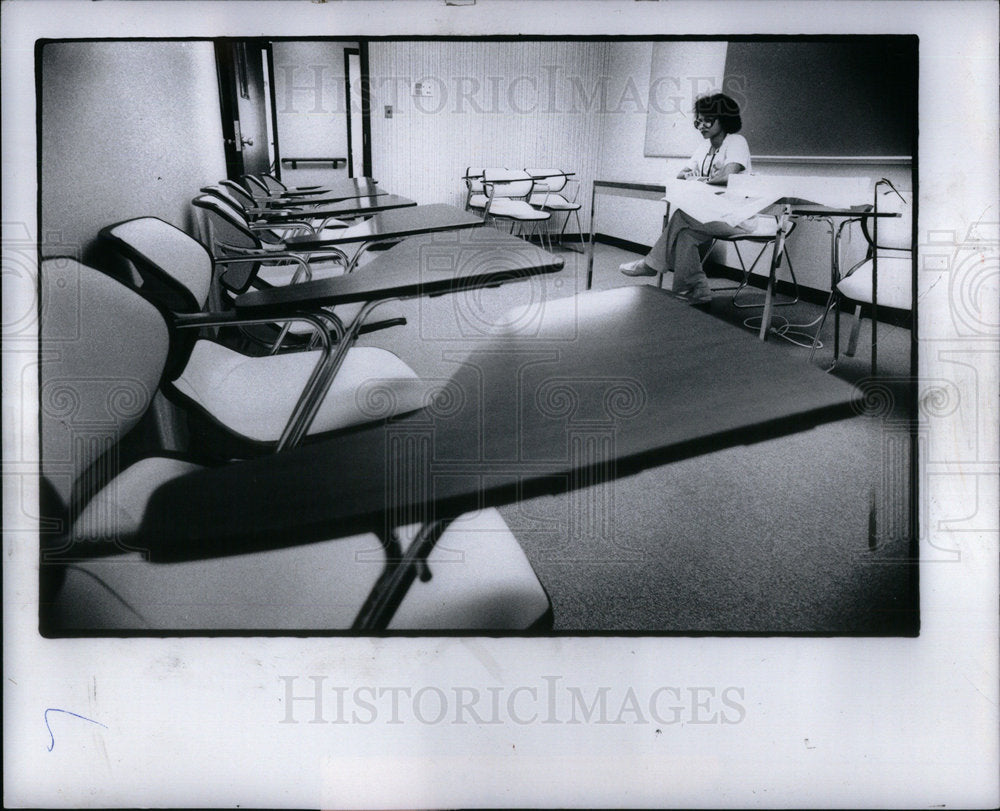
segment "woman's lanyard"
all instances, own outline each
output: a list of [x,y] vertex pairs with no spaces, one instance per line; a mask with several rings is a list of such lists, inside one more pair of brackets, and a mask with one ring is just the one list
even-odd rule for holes
[[[711,147],[703,160],[701,164],[701,177],[709,177],[712,170],[715,159],[718,153],[718,149],[712,148]],[[707,172],[706,169],[706,161],[708,161]]]

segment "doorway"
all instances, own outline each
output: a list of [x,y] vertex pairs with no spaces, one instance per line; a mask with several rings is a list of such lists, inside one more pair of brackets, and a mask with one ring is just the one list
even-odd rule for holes
[[215,50],[219,88],[223,138],[228,179],[238,180],[245,174],[259,174],[271,171],[278,161],[278,145],[273,96],[273,67],[270,44],[262,40],[225,40],[215,42]]

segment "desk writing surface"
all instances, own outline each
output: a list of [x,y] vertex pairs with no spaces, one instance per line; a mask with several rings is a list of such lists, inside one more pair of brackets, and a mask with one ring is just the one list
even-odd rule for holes
[[259,218],[269,222],[279,222],[284,219],[298,220],[320,217],[346,217],[357,216],[400,208],[412,207],[417,205],[415,201],[404,197],[388,194],[354,197],[314,206],[303,206],[300,210],[278,209],[266,209],[258,213]]
[[400,208],[379,213],[362,223],[343,229],[331,238],[318,239],[314,236],[290,237],[284,242],[289,250],[313,250],[343,244],[409,236],[439,231],[478,227],[483,225],[482,219],[454,206],[443,204],[433,204]]
[[852,415],[858,393],[853,387],[754,339],[751,335],[677,302],[649,285],[582,294],[545,303],[537,325],[521,321],[502,335],[471,337],[467,355],[427,408],[384,424],[374,424],[272,456],[189,474],[161,486],[152,497],[142,529],[141,540],[158,557],[194,557],[322,539],[393,524],[395,515],[427,519],[510,502],[546,492],[559,492],[719,448],[786,434]]
[[466,229],[413,236],[382,253],[356,273],[246,293],[235,300],[238,313],[249,317],[352,302],[449,292],[561,270],[564,260],[522,240],[491,227]]
[[333,202],[354,197],[373,196],[385,193],[372,178],[350,178],[338,180],[322,187],[297,191],[287,190],[281,193],[280,198],[290,205],[295,204],[290,198],[300,198],[307,199],[311,203]]

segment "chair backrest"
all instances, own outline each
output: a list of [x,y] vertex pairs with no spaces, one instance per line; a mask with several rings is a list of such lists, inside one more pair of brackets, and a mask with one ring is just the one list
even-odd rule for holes
[[174,313],[190,313],[202,311],[205,307],[211,287],[213,269],[212,257],[203,245],[175,226],[155,217],[142,217],[107,226],[98,235],[134,267],[142,280],[142,294]]
[[469,195],[476,194],[484,194],[483,177],[484,169],[480,167],[467,167],[464,178],[467,186]]
[[526,168],[524,171],[534,179],[534,192],[548,192],[557,193],[564,189],[568,181],[568,176],[563,170],[551,168]]
[[255,198],[262,197],[270,197],[273,193],[263,179],[255,175],[248,174],[243,176],[244,183],[247,189]]
[[288,190],[288,187],[279,180],[272,174],[265,173],[260,176],[260,178],[267,186],[269,190],[272,194],[279,194]]
[[534,182],[531,176],[523,170],[493,169],[484,169],[483,180],[485,184],[492,184],[494,198],[525,198],[529,196],[534,186]]
[[[213,195],[204,194],[192,199],[192,205],[202,212],[204,220],[203,232],[213,257],[218,258],[233,255],[228,247],[258,250],[262,248],[262,242],[254,232],[250,230],[243,215],[225,200]],[[220,274],[220,282],[231,291],[243,291],[254,277],[259,265],[257,261],[249,260],[245,262],[228,262],[224,268],[224,277]]]
[[114,469],[94,470],[86,477],[88,493],[79,492],[81,476],[136,424],[146,411],[160,383],[170,346],[169,331],[163,315],[151,302],[108,275],[69,258],[51,258],[40,263],[40,396],[41,474],[66,507],[74,500],[84,504],[99,486],[118,472]]
[[220,183],[206,185],[200,189],[200,193],[212,195],[224,200],[241,213],[244,219],[248,219],[250,211],[256,207],[256,203],[246,190],[236,190],[227,184]]
[[[878,218],[878,248],[880,252],[887,250],[904,251],[912,251],[912,191],[896,191],[885,186],[879,186],[877,190],[877,205],[879,212],[897,213],[901,216],[894,218]],[[870,246],[874,246],[873,222],[867,218],[862,220],[862,228]]]
[[218,246],[229,245],[247,248],[260,248],[260,242],[248,226],[246,219],[241,210],[223,196],[212,194],[202,194],[192,199],[192,204],[205,214],[212,254],[219,257]]

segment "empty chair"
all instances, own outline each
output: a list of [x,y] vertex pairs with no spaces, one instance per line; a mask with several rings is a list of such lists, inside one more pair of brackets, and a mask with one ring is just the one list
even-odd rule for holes
[[348,262],[347,255],[333,247],[307,254],[286,250],[280,235],[272,228],[248,223],[242,211],[222,194],[201,194],[191,202],[202,214],[204,220],[203,233],[217,263],[229,265],[230,269],[219,277],[223,285],[231,294],[243,293],[252,286],[281,286],[295,282],[341,275]]
[[[49,259],[40,263],[40,374],[41,502],[40,629],[47,637],[85,633],[120,634],[124,632],[325,631],[351,628],[389,558],[388,545],[375,533],[344,532],[343,536],[297,546],[297,516],[290,509],[286,531],[261,552],[259,537],[220,556],[205,558],[186,537],[168,537],[167,554],[144,545],[143,520],[151,499],[162,484],[203,468],[189,459],[148,454],[133,463],[121,464],[118,445],[143,417],[164,370],[170,348],[170,331],[159,310],[137,293],[104,274],[72,259]],[[388,630],[517,630],[543,623],[551,616],[549,601],[519,545],[495,510],[460,517],[445,531],[423,564],[433,577],[413,579],[388,625]],[[398,547],[406,550],[414,532],[402,527]],[[224,515],[228,503],[220,493],[217,506]],[[351,459],[330,459],[330,463],[350,466]]]
[[[466,186],[466,194],[464,207],[466,211],[473,211],[477,213],[484,213],[488,202],[487,196],[483,181],[485,169],[480,167],[467,167],[466,172],[463,178]],[[492,170],[489,171],[503,171],[502,169]]]
[[484,170],[483,183],[487,196],[485,215],[486,220],[510,222],[512,231],[523,232],[524,226],[530,225],[529,235],[534,232],[540,222],[549,221],[551,214],[533,207],[528,201],[534,187],[534,181],[528,173],[522,170],[506,170],[491,169]]
[[313,216],[308,207],[289,207],[277,209],[260,208],[257,203],[256,199],[240,186],[231,181],[221,181],[217,184],[210,184],[199,190],[204,194],[211,194],[224,200],[241,213],[251,229],[259,232],[266,241],[279,242],[288,236],[300,234],[316,235],[327,229],[345,228],[348,224],[333,216],[323,217]]
[[[108,226],[101,231],[101,238],[130,261],[143,279],[150,279],[151,290],[173,290],[172,301],[178,301],[171,326],[173,334],[173,356],[169,371],[169,391],[234,438],[261,448],[286,446],[304,428],[308,435],[321,434],[370,421],[357,394],[376,379],[392,390],[395,407],[391,416],[423,407],[429,389],[410,368],[393,353],[374,347],[349,347],[339,369],[332,368],[330,325],[339,333],[340,325],[318,311],[315,315],[298,318],[308,322],[325,347],[321,349],[256,357],[245,355],[219,341],[198,336],[197,329],[204,326],[239,326],[242,322],[232,314],[195,315],[205,309],[213,271],[213,259],[200,243],[170,224],[153,217],[143,217]],[[252,319],[249,323],[266,323],[278,319]]]
[[[534,187],[529,199],[530,204],[542,211],[553,213],[566,213],[558,235],[561,241],[571,216],[575,216],[581,248],[585,247],[583,232],[579,217],[580,203],[576,202],[580,182],[570,178],[568,173],[557,169],[527,169],[525,170],[534,180]],[[573,187],[572,196],[567,196],[570,183]]]
[[[813,343],[811,355],[815,353],[827,315],[844,300],[855,302],[853,322],[845,354],[851,356],[855,355],[862,321],[862,305],[871,307],[877,292],[877,306],[908,312],[912,311],[912,191],[898,191],[885,180],[875,185],[879,212],[898,214],[898,217],[879,218],[877,229],[877,246],[872,218],[863,217],[848,219],[844,225],[859,224],[868,245],[867,256],[841,274],[830,295]],[[877,280],[873,259],[877,255]],[[873,344],[873,375],[876,352]]]

